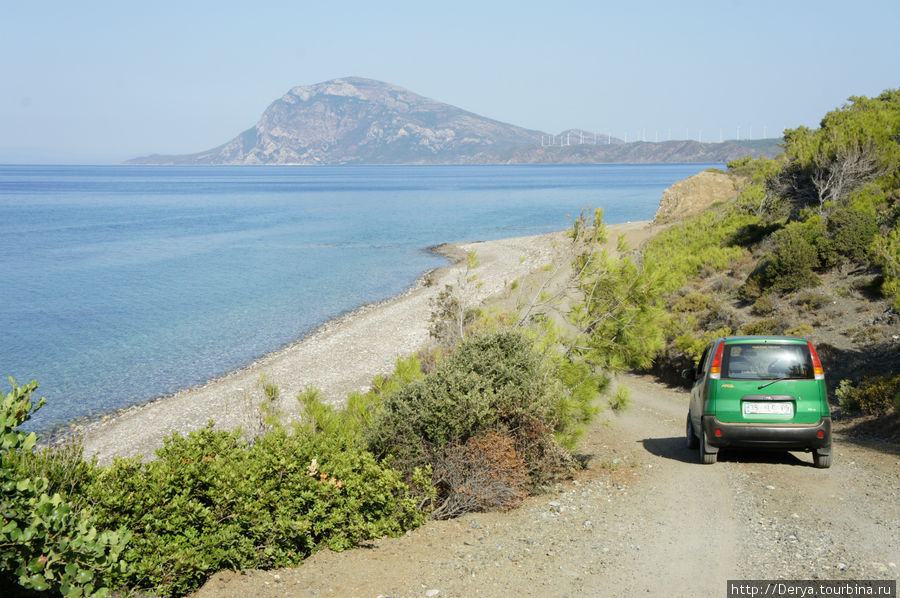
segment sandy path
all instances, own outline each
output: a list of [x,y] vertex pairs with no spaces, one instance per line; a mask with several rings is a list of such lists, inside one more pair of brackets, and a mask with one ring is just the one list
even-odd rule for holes
[[[108,462],[115,456],[151,455],[163,443],[161,439],[175,431],[184,434],[204,426],[211,418],[219,428],[251,427],[257,417],[257,406],[263,396],[259,380],[262,375],[280,388],[279,408],[289,414],[296,407],[296,394],[310,386],[319,388],[327,400],[341,401],[349,391],[367,388],[374,376],[390,372],[398,358],[413,353],[427,343],[431,300],[448,284],[457,284],[465,270],[464,264],[457,263],[435,271],[433,284],[426,286],[421,282],[404,294],[382,303],[364,307],[328,323],[307,338],[266,356],[248,367],[207,383],[124,411],[88,425],[82,430],[86,456],[97,455],[101,462]],[[565,242],[563,233],[448,246],[447,253],[458,257],[475,250],[479,264],[475,271],[480,284],[471,289],[471,304],[475,305],[503,291],[514,280],[559,258],[559,244]],[[619,233],[625,233],[633,247],[652,233],[646,221],[609,226],[613,242]]]

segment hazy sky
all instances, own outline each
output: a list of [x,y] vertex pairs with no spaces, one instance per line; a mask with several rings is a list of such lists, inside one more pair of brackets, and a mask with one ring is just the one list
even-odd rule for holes
[[510,1],[396,2],[377,0],[335,2],[193,0],[138,2],[2,0],[0,11],[0,162],[112,162],[150,153],[191,153],[218,145],[255,124],[266,107],[290,88],[344,76],[361,76],[390,82],[425,96],[512,124],[554,133],[569,128],[582,128],[634,139],[698,138],[708,141],[741,137],[775,136],[795,125],[816,126],[824,112],[843,104],[851,94],[871,96],[900,85],[900,1],[763,0],[745,1]]

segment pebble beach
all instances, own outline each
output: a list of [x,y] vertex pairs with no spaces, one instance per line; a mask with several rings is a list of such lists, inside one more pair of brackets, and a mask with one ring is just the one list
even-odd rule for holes
[[[466,254],[475,251],[478,265],[471,273],[477,276],[478,284],[467,286],[467,302],[474,307],[507,292],[513,281],[562,258],[566,237],[564,231],[544,235],[440,246],[436,249],[455,262],[429,273],[402,294],[386,301],[364,306],[324,324],[307,337],[262,357],[247,367],[195,387],[108,415],[71,430],[82,438],[86,457],[96,456],[101,463],[109,463],[115,456],[151,458],[166,436],[174,432],[187,434],[212,422],[219,429],[252,429],[259,420],[258,404],[266,398],[262,382],[277,385],[279,392],[275,407],[289,418],[297,409],[296,395],[309,388],[317,388],[326,401],[339,405],[350,391],[367,389],[375,376],[392,372],[397,359],[409,355],[428,344],[433,299],[448,285],[459,285],[466,276]],[[608,227],[613,247],[618,234],[625,234],[631,247],[636,247],[655,231],[648,221],[612,225]]]

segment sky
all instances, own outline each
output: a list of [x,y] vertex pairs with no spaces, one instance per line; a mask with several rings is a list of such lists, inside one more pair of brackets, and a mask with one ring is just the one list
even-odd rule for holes
[[900,0],[615,1],[502,1],[406,2],[345,0],[341,2],[216,0],[92,1],[1,0],[0,5],[0,163],[110,163],[153,153],[192,153],[220,145],[255,124],[267,106],[291,88],[351,75],[381,80],[494,119],[552,134],[575,127],[631,140],[698,139],[712,141],[780,136],[785,128],[816,127],[824,114],[858,95],[872,96],[900,85]]

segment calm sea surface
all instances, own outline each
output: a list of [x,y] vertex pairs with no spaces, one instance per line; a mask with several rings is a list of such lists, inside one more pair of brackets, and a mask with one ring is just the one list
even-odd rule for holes
[[366,303],[381,300],[406,290],[420,274],[446,262],[424,249],[443,242],[475,241],[544,233],[566,228],[567,218],[585,206],[604,207],[607,223],[652,219],[665,187],[715,164],[678,165],[310,167],[234,167],[0,166],[0,331],[0,376],[12,376],[21,382],[37,379],[48,402],[29,427],[43,430],[164,395],[247,365],[258,357],[306,335],[326,320]]

